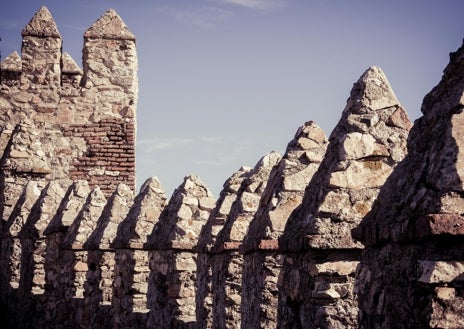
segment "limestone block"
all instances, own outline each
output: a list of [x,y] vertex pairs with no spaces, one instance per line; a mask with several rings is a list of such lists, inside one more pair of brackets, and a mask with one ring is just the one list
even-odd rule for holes
[[417,280],[424,283],[447,283],[455,281],[464,281],[464,261],[439,261],[421,260],[418,262],[419,270],[419,277]]
[[354,132],[346,135],[343,140],[339,152],[339,158],[341,161],[346,160],[360,159],[368,157],[377,156],[389,156],[389,153],[385,146],[377,143],[374,137],[370,134],[362,134],[358,132]]
[[356,161],[351,163],[345,171],[336,171],[331,174],[329,183],[331,187],[347,188],[357,190],[355,189],[370,188],[380,188],[393,170],[390,166],[381,161]]
[[193,214],[191,208],[188,206],[184,204],[182,204],[178,212],[178,217],[181,219],[187,220],[191,218]]
[[343,209],[347,209],[351,208],[350,196],[346,193],[342,191],[329,191],[325,197],[323,201],[319,207],[319,211],[329,213],[335,214],[339,214]]
[[464,327],[464,317],[462,316],[464,311],[464,298],[456,296],[455,289],[446,287],[437,287],[435,291],[438,299],[433,299],[431,307],[432,310],[429,324],[431,328],[445,328],[456,329]]
[[398,107],[393,113],[387,120],[386,123],[389,125],[397,127],[405,130],[409,130],[412,128],[412,124],[407,115],[405,110],[401,107]]
[[436,289],[435,287],[435,292],[438,298],[442,300],[451,300],[456,297],[456,292],[455,288],[447,287],[437,287]]
[[210,211],[214,209],[216,205],[216,199],[212,197],[204,197],[199,199],[199,205],[201,209],[209,210]]
[[309,272],[312,276],[321,275],[333,275],[335,274],[341,276],[354,274],[359,263],[358,261],[332,261],[334,262],[314,263],[309,265]]
[[229,239],[232,241],[242,241],[242,240],[245,235],[248,228],[249,223],[249,219],[248,216],[244,215],[238,215],[235,220],[234,224],[231,228]]
[[229,214],[231,208],[233,203],[236,199],[236,194],[232,194],[224,197],[224,198],[219,209],[219,213],[225,215]]
[[255,212],[258,208],[261,195],[248,192],[243,192],[241,196],[241,204],[242,202],[243,211],[250,212]]
[[182,203],[189,206],[198,206],[198,202],[199,202],[197,198],[189,196],[182,196]]
[[348,283],[332,283],[324,280],[322,281],[315,281],[314,288],[312,292],[312,297],[316,298],[327,299],[327,298],[332,299],[338,299],[347,296],[352,288],[352,285]]
[[444,234],[461,236],[464,235],[464,219],[461,215],[455,214],[429,214],[420,218],[416,222],[416,230],[415,235],[420,238],[429,236],[438,235],[442,235]]
[[292,175],[286,176],[284,178],[283,186],[284,190],[289,191],[303,191],[306,187],[308,182],[317,170],[319,164],[311,163],[303,169],[299,171]]
[[297,195],[297,196],[281,202],[277,207],[269,212],[269,218],[272,224],[272,228],[274,231],[283,232],[285,228],[289,214],[300,205],[303,197],[301,195]]
[[318,143],[315,141],[311,139],[304,137],[302,137],[297,140],[298,145],[303,149],[309,149],[318,147]]
[[446,194],[448,195],[443,195],[441,198],[441,207],[443,212],[446,213],[453,214],[457,214],[461,213],[462,209],[464,209],[464,197],[463,199],[460,195],[450,194],[452,195]]

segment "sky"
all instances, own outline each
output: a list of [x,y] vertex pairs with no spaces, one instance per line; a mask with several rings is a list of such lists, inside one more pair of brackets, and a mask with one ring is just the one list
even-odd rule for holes
[[83,33],[109,8],[115,9],[136,37],[139,72],[139,93],[137,113],[137,133],[136,168],[138,189],[150,176],[157,176],[169,196],[188,174],[197,174],[217,198],[225,181],[242,166],[253,166],[267,153],[274,150],[282,154],[297,130],[306,121],[313,120],[329,135],[339,120],[352,86],[369,66],[376,65],[382,68],[399,100],[413,121],[418,118],[423,97],[438,83],[449,60],[449,53],[461,46],[464,35],[464,0],[387,0],[152,0],[148,1],[106,0],[65,1],[61,0],[17,0],[0,3],[0,48],[3,59],[15,50],[20,53],[22,29],[42,5],[46,5],[52,14],[63,39],[63,50],[69,53],[81,67]]

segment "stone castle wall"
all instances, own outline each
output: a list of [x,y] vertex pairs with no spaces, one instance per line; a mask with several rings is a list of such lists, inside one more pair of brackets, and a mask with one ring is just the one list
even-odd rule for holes
[[462,148],[462,116],[464,88],[464,46],[452,55],[441,82],[424,98],[423,116],[412,125],[380,67],[370,67],[353,86],[341,118],[329,137],[311,120],[299,127],[282,157],[274,151],[261,158],[253,168],[242,167],[226,181],[217,201],[198,176],[188,175],[169,200],[156,176],[148,179],[135,196],[135,114],[137,94],[135,39],[118,15],[111,9],[84,33],[83,70],[61,49],[61,38],[49,11],[43,6],[23,31],[22,55],[14,53],[3,60],[0,102],[1,189],[0,264],[0,319],[9,328],[438,328],[464,328],[464,218]]

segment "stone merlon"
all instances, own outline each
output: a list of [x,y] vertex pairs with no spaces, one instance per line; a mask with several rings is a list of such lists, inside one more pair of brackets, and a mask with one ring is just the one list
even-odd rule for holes
[[93,24],[84,34],[84,38],[97,38],[108,39],[131,40],[135,40],[135,36],[128,28],[119,15],[113,9],[109,9],[106,13]]

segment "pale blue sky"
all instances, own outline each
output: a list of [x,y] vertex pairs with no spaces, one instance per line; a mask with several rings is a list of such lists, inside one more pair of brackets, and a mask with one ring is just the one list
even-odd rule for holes
[[119,1],[91,0],[67,1],[59,0],[25,1],[3,1],[0,5],[0,30],[2,59],[15,50],[20,51],[22,29],[43,3],[53,15],[63,39],[63,47],[80,65],[83,32],[109,8],[115,9],[136,36],[139,62],[139,81],[137,163],[137,187],[150,176],[157,175],[169,195],[189,173],[198,174],[217,197],[225,180],[242,165],[252,166],[266,153],[272,150],[282,153],[299,126],[309,120],[314,120],[329,134],[339,119],[353,84],[370,65],[378,65],[384,70],[398,98],[413,120],[419,117],[422,98],[440,79],[450,53],[461,45],[464,34],[464,0],[406,0],[370,1],[352,0],[186,0]]

